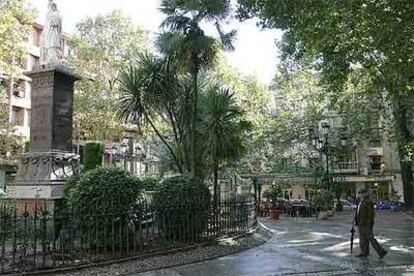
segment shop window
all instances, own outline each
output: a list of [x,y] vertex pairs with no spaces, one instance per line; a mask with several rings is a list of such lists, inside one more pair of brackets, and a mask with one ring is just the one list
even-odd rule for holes
[[13,106],[12,108],[12,112],[11,121],[12,123],[19,126],[23,126],[24,124],[24,109],[22,108]]

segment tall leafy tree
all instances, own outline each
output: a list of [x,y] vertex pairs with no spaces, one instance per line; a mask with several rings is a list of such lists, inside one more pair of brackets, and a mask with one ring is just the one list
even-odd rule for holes
[[[191,93],[186,96],[186,108],[189,122],[186,122],[188,135],[188,144],[191,153],[190,156],[191,172],[193,175],[197,174],[196,169],[197,165],[196,142],[198,91],[199,78],[200,70],[210,69],[216,57],[219,48],[226,49],[233,49],[232,41],[236,34],[235,30],[225,34],[222,29],[221,24],[230,14],[230,1],[216,0],[208,1],[194,0],[163,0],[161,3],[161,11],[168,16],[161,25],[169,32],[164,34],[161,38],[162,49],[170,53],[174,53],[178,58],[184,61],[187,70],[192,76],[192,88]],[[201,26],[205,22],[214,24],[218,32],[220,39],[220,43],[215,39],[206,35]]]
[[234,98],[245,113],[245,117],[252,124],[251,129],[247,132],[248,138],[244,140],[247,145],[247,153],[243,158],[233,165],[237,170],[246,172],[250,167],[251,160],[259,159],[266,159],[266,155],[270,155],[269,146],[270,140],[267,131],[271,122],[271,115],[269,111],[269,104],[271,100],[271,93],[269,88],[259,82],[256,76],[244,74],[235,68],[228,64],[224,56],[220,56],[216,65],[211,72],[213,78],[217,79],[220,83],[234,91]]
[[21,64],[25,60],[26,51],[24,43],[27,39],[30,33],[34,19],[34,11],[28,5],[27,1],[21,0],[2,0],[0,3],[0,164],[6,163],[15,159],[20,151],[21,139],[17,137],[13,132],[13,126],[9,124],[10,100],[11,95],[8,93],[10,86],[9,79],[21,75],[24,68]]
[[244,133],[250,128],[250,124],[244,120],[244,113],[238,104],[232,92],[228,89],[220,87],[217,85],[211,85],[202,96],[200,106],[202,115],[199,130],[200,134],[203,139],[202,143],[207,157],[211,160],[213,168],[214,202],[218,202],[218,174],[220,166],[223,162],[231,160],[236,160],[241,157],[244,152]]
[[338,1],[319,0],[315,1],[251,0],[239,0],[240,7],[239,14],[241,18],[248,18],[255,15],[260,17],[261,23],[264,27],[284,29],[285,33],[282,47],[285,59],[292,60],[304,60],[311,61],[316,69],[321,71],[323,78],[323,82],[331,88],[331,98],[335,101],[338,94],[342,92],[351,72],[358,70],[363,70],[365,75],[372,80],[372,90],[376,91],[374,97],[382,97],[389,103],[393,113],[394,122],[393,126],[398,138],[398,148],[403,179],[405,200],[408,205],[413,206],[413,175],[411,169],[411,163],[407,161],[406,145],[414,140],[414,133],[411,127],[412,115],[410,102],[414,87],[414,22],[412,18],[414,7],[411,0],[402,0],[398,1],[388,0],[368,1],[370,0]]
[[75,120],[79,131],[84,131],[87,138],[101,140],[119,138],[123,132],[122,123],[116,115],[114,111],[119,96],[116,81],[120,68],[129,66],[137,54],[147,49],[147,33],[140,27],[135,25],[130,18],[124,15],[119,11],[113,11],[105,15],[100,15],[86,18],[77,24],[77,31],[70,40],[71,55],[69,57],[69,62],[85,78],[77,84],[75,96]]
[[34,12],[28,5],[27,1],[23,0],[4,0],[0,2],[0,74],[10,74],[19,69],[18,65],[18,61],[24,58],[26,53],[24,43],[23,43],[29,36],[34,20]]

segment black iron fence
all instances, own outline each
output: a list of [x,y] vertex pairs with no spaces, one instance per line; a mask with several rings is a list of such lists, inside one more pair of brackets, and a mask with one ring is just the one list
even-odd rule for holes
[[255,205],[253,201],[239,200],[232,199],[221,202],[215,208],[211,207],[205,215],[199,213],[197,203],[192,207],[180,205],[172,206],[157,211],[156,207],[146,200],[139,201],[130,212],[118,213],[103,213],[96,209],[90,219],[81,218],[67,208],[63,211],[47,202],[36,201],[31,203],[0,202],[0,274],[19,273],[40,270],[63,268],[89,264],[152,253],[162,252],[169,249],[186,247],[190,245],[212,241],[225,237],[243,234],[255,227],[256,223]]

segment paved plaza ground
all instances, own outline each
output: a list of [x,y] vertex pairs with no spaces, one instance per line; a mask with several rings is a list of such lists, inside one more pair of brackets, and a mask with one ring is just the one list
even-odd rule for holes
[[[374,231],[380,243],[388,250],[388,254],[383,260],[379,260],[375,251],[371,247],[371,255],[366,259],[351,257],[349,252],[350,242],[350,231],[353,212],[343,212],[326,221],[318,221],[313,218],[283,218],[279,221],[261,220],[264,225],[271,229],[273,236],[268,242],[258,247],[236,254],[205,262],[157,271],[138,274],[143,276],[176,275],[304,275],[414,275],[414,218],[403,213],[383,211],[376,213],[376,222]],[[356,235],[355,244],[355,250],[358,251],[359,243]]]

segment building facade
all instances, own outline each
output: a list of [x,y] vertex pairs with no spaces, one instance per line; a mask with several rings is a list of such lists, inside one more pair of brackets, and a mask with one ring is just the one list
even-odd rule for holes
[[[3,104],[9,109],[9,122],[14,126],[16,135],[21,136],[28,140],[30,136],[31,99],[31,79],[23,74],[25,71],[29,71],[39,65],[40,53],[42,48],[43,42],[42,34],[43,30],[43,26],[39,24],[34,24],[30,33],[25,42],[26,54],[24,59],[15,61],[17,68],[15,76],[7,75],[1,71],[0,77],[1,84],[5,89],[9,96],[9,102]],[[62,54],[64,57],[68,55],[67,39],[68,35],[63,35],[62,40]]]
[[[326,153],[316,150],[311,141],[306,145],[301,145],[302,151],[305,147],[307,154],[303,154],[300,166],[311,168],[318,166],[322,169],[319,178],[322,179],[328,170],[331,184],[340,190],[341,198],[355,197],[359,188],[364,187],[368,188],[374,200],[404,200],[403,186],[399,159],[396,145],[390,142],[390,138],[386,133],[381,131],[381,123],[383,119],[379,116],[373,123],[373,126],[368,130],[370,138],[364,141],[360,141],[356,143],[353,137],[347,137],[346,144],[338,146],[334,144],[334,136],[336,136],[336,141],[337,145],[341,139],[337,139],[344,127],[342,124],[342,118],[334,112],[327,112],[326,120],[315,127],[320,132],[322,123],[327,122],[330,127],[328,155],[328,162],[326,159]],[[300,183],[294,180],[296,176],[292,176],[288,184],[284,185],[284,197],[291,199],[311,199],[315,191],[315,186],[316,180],[312,180],[317,176],[300,177],[307,180]],[[278,105],[282,107],[284,99],[280,96],[275,98],[273,106],[273,113],[276,117],[278,113]],[[283,182],[280,176],[276,173],[273,177],[273,182]],[[342,147],[342,153],[339,154],[332,149]],[[294,149],[286,149],[288,155]]]

